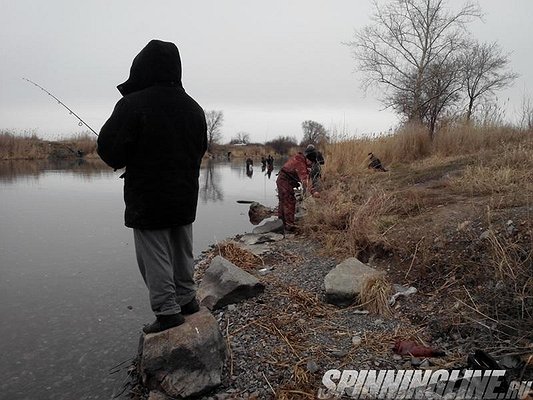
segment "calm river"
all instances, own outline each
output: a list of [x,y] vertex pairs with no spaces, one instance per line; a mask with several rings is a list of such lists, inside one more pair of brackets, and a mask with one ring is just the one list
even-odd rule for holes
[[[57,164],[45,162],[0,162],[0,377],[0,399],[58,400],[109,399],[121,391],[126,374],[124,370],[110,375],[113,367],[135,355],[141,326],[153,319],[149,306],[147,292],[136,266],[131,230],[123,226],[122,180],[118,178],[120,174],[96,162]],[[206,163],[201,170],[198,214],[194,227],[194,242],[196,255],[213,243],[238,233],[249,232],[253,227],[247,217],[248,205],[237,204],[236,200],[255,200],[269,206],[276,205],[275,181],[278,163],[270,179],[256,166],[252,177],[247,176],[243,160],[228,163]]]

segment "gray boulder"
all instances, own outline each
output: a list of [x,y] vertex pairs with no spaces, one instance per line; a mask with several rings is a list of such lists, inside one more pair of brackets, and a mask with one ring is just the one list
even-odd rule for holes
[[198,395],[214,388],[221,383],[222,370],[226,356],[226,346],[216,320],[206,308],[202,307],[199,312],[186,317],[186,323],[159,333],[146,335],[142,339],[142,348],[140,370],[144,385],[152,391],[152,399],[163,399],[167,396],[180,399]]
[[324,281],[326,292],[326,298],[327,302],[341,306],[347,306],[357,300],[359,294],[364,280],[371,277],[380,275],[379,271],[363,263],[355,258],[348,258],[339,264],[326,275]]
[[275,210],[269,207],[267,207],[257,202],[253,202],[250,206],[248,214],[250,221],[253,225],[257,225],[265,219],[269,218],[275,214]]
[[239,268],[229,261],[220,256],[216,256],[211,262],[210,266],[206,271],[197,292],[201,304],[212,310],[224,307],[229,304],[236,303],[242,300],[256,296],[264,291],[264,285],[254,276]]
[[258,234],[248,233],[243,235],[240,239],[240,241],[248,245],[253,245],[272,242],[276,242],[282,240],[284,235],[272,232],[269,232],[264,234]]
[[263,234],[271,232],[279,232],[283,231],[283,221],[280,219],[276,219],[272,220],[267,220],[263,222],[264,223],[254,228],[252,231],[253,234]]

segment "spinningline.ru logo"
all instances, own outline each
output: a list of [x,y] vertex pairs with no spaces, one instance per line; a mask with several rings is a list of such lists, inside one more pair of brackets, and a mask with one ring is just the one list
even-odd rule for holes
[[319,389],[317,397],[321,399],[348,398],[367,400],[381,399],[406,400],[410,399],[483,400],[513,400],[526,398],[531,389],[533,381],[517,382],[518,381],[507,382],[505,370],[407,370],[341,370],[331,369],[324,374],[322,381],[324,388]]

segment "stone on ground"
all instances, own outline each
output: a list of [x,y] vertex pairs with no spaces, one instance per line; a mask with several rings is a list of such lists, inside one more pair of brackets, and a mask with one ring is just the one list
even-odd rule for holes
[[351,304],[357,299],[364,281],[368,278],[380,275],[379,271],[363,263],[355,258],[348,258],[339,264],[328,273],[324,280],[326,292],[326,298],[327,302],[341,306],[347,306]]
[[152,390],[150,398],[155,400],[164,399],[168,396],[172,398],[185,398],[198,395],[214,388],[221,383],[222,370],[226,355],[226,346],[217,322],[210,312],[202,306],[199,312],[186,317],[186,322],[180,326],[155,334],[143,335],[140,370],[144,385]]
[[284,235],[272,232],[269,232],[264,234],[258,234],[248,233],[244,235],[240,238],[240,241],[248,245],[254,245],[258,244],[281,241]]
[[252,231],[253,234],[262,234],[272,232],[279,232],[283,230],[283,223],[281,219],[276,219],[274,220],[269,220],[265,221],[260,225],[254,228]]
[[271,208],[263,205],[257,202],[254,202],[250,205],[248,214],[250,221],[253,225],[257,225],[265,219],[269,218],[273,215],[275,211]]
[[220,256],[216,256],[212,261],[205,273],[197,293],[201,304],[213,310],[253,297],[263,292],[264,286],[257,278]]

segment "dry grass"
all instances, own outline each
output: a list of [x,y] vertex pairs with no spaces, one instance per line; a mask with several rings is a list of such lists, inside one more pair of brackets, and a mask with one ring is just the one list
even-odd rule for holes
[[262,258],[246,250],[241,247],[236,243],[232,241],[229,241],[218,244],[218,253],[223,257],[231,262],[240,268],[248,271],[257,269],[256,267],[264,264]]
[[498,233],[492,223],[492,211],[488,210],[489,227],[486,238],[490,263],[485,272],[493,277],[500,289],[511,296],[502,296],[497,304],[500,309],[493,310],[493,314],[503,313],[507,317],[517,316],[529,324],[529,330],[533,329],[533,231],[531,226],[527,226],[527,235],[521,240],[513,235],[503,235]]
[[[395,134],[374,138],[368,137],[335,142],[327,146],[322,197],[318,207],[310,207],[305,224],[308,230],[320,233],[327,251],[340,251],[352,256],[371,243],[383,243],[383,232],[403,218],[418,214],[441,200],[426,189],[440,189],[448,195],[479,196],[502,194],[513,196],[513,203],[524,202],[533,191],[533,134],[507,128],[463,126],[442,130],[432,143],[427,133],[421,127],[407,127]],[[367,155],[372,151],[390,171],[386,173],[367,170]]]
[[323,238],[326,249],[335,252],[341,251],[354,255],[372,243],[380,243],[380,231],[384,224],[384,218],[391,209],[393,205],[390,194],[381,189],[370,188],[363,197],[359,192],[353,192],[349,189],[342,189],[337,187],[330,191],[324,192],[324,202],[330,205],[326,207],[311,207],[306,218],[306,228],[319,232],[319,236]]
[[363,282],[359,296],[361,303],[365,309],[372,313],[380,315],[389,316],[391,315],[391,310],[389,306],[389,300],[393,291],[392,286],[383,273],[378,276],[369,277]]
[[512,152],[520,145],[530,151],[533,140],[533,133],[507,127],[492,127],[458,126],[448,128],[440,131],[432,142],[424,128],[415,126],[407,126],[393,134],[376,137],[366,137],[354,139],[342,139],[328,145],[326,152],[328,162],[325,166],[325,173],[342,176],[355,174],[360,175],[361,169],[366,167],[366,161],[369,152],[373,152],[383,163],[385,167],[414,162],[430,158],[437,160],[445,158],[470,155],[477,155],[487,152],[501,152],[506,158],[508,150]]
[[8,132],[0,132],[0,159],[4,160],[13,159],[34,159],[45,158],[45,152],[46,146],[44,141],[39,138],[33,133],[27,133],[18,135]]
[[59,141],[59,143],[63,143],[70,147],[71,147],[77,151],[81,151],[85,155],[96,155],[96,136],[92,134],[86,133],[82,133],[66,139]]
[[[359,256],[382,258],[383,265],[393,265],[397,280],[407,276],[423,290],[443,286],[467,287],[479,308],[488,318],[523,329],[523,319],[530,320],[533,313],[533,230],[527,224],[530,219],[523,211],[530,208],[533,192],[533,132],[494,126],[451,126],[440,131],[432,142],[421,128],[407,127],[392,135],[340,140],[327,146],[322,195],[315,206],[309,206],[303,229],[321,240],[324,253],[338,257]],[[385,173],[367,170],[367,155],[372,151],[390,171]],[[504,225],[510,218],[518,223],[519,235],[508,234]],[[458,232],[457,225],[469,220],[468,234]],[[492,215],[486,216],[487,207],[500,215],[497,225]],[[498,287],[498,302],[489,294]],[[483,231],[489,231],[486,240],[479,240]]]
[[63,155],[58,158],[76,157],[79,149],[84,155],[93,158],[97,157],[96,152],[96,137],[88,134],[81,134],[65,139],[58,141],[47,141],[40,138],[34,133],[30,133],[16,134],[8,131],[0,132],[0,160],[31,160],[44,159],[58,155]]

